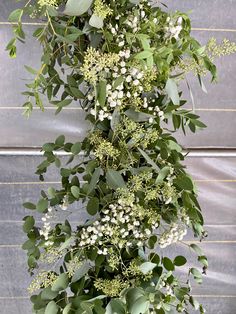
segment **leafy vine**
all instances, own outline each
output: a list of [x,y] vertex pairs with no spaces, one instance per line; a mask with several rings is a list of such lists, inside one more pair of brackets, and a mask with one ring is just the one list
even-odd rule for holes
[[[33,35],[42,47],[41,66],[38,70],[25,66],[34,77],[23,94],[28,98],[23,108],[28,116],[36,105],[43,110],[46,101],[55,106],[57,114],[72,102],[82,108],[91,127],[85,138],[75,143],[66,142],[63,134],[53,142],[42,145],[44,160],[38,167],[36,172],[42,182],[49,166],[54,165],[58,168],[61,178],[61,188],[50,187],[47,191],[43,191],[37,204],[27,202],[23,206],[39,214],[25,217],[23,228],[28,237],[22,248],[27,251],[29,272],[35,277],[29,287],[34,313],[42,314],[71,313],[108,314],[112,313],[125,314],[189,312],[193,308],[204,314],[203,306],[192,295],[192,279],[200,284],[208,265],[207,259],[200,247],[183,241],[188,230],[193,230],[194,235],[202,240],[206,235],[203,226],[203,219],[197,199],[196,186],[183,165],[185,154],[173,135],[178,129],[196,131],[206,127],[194,112],[185,109],[178,82],[184,79],[189,71],[196,73],[203,88],[202,76],[209,72],[215,82],[217,75],[213,58],[236,52],[236,45],[226,40],[218,46],[213,39],[206,46],[202,46],[191,35],[191,23],[187,14],[180,12],[170,13],[160,1],[136,0],[44,0],[30,1],[10,14],[9,21],[13,23],[14,37],[7,46],[11,57],[16,57],[16,40],[25,41],[22,19],[25,15],[42,21],[42,25],[36,29]],[[183,255],[173,256],[173,250],[164,249],[176,243],[177,252],[189,247],[202,267],[202,273],[198,268],[187,266],[186,277],[180,276],[179,268],[188,265],[187,260]],[[69,214],[75,213],[84,219],[84,208],[88,213],[83,222],[75,227]],[[62,150],[69,156],[66,164],[60,156]],[[42,223],[36,224],[36,217],[41,214]]]

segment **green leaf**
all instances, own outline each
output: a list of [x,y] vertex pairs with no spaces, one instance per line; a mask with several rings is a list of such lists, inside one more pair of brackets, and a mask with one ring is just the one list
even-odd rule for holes
[[88,11],[93,2],[93,0],[68,0],[66,4],[66,5],[65,9],[64,14],[74,16],[79,16],[83,14]]
[[69,88],[72,94],[72,96],[78,99],[84,99],[85,97],[85,95],[81,92],[79,88],[75,87],[69,86]]
[[62,177],[66,177],[66,178],[70,176],[71,174],[71,170],[70,169],[62,168],[60,172],[60,173]]
[[176,266],[181,266],[185,265],[187,261],[185,257],[183,256],[177,256],[176,258],[175,256],[174,263]]
[[69,238],[63,242],[62,243],[58,250],[60,252],[69,247],[71,244],[73,240],[73,238],[71,237]]
[[156,180],[156,184],[160,183],[164,182],[163,181],[167,176],[170,172],[170,167],[168,166],[164,166],[166,167],[163,167],[160,171]]
[[41,295],[41,299],[44,300],[52,300],[57,297],[58,293],[59,292],[53,291],[52,291],[50,287],[46,287],[48,288],[44,288]]
[[55,301],[50,301],[47,306],[45,310],[45,314],[57,314],[59,309],[59,308]]
[[140,288],[130,288],[127,293],[126,296],[126,298],[129,311],[133,305],[139,298],[144,296],[144,291]]
[[106,101],[106,81],[102,80],[98,83],[97,88],[97,92],[98,96],[97,96],[99,104],[103,107],[105,105]]
[[48,210],[48,200],[41,198],[43,199],[40,199],[36,206],[36,210],[41,213],[44,213],[47,208]]
[[208,267],[208,262],[207,257],[203,255],[204,256],[198,256],[198,261],[206,267]]
[[141,60],[144,59],[151,58],[149,57],[153,56],[153,51],[151,50],[145,50],[143,51],[138,53],[135,57],[135,59]]
[[23,14],[23,10],[21,9],[17,9],[12,12],[10,14],[8,18],[8,21],[11,22],[18,22],[20,21]]
[[127,185],[126,184],[122,176],[118,171],[111,169],[109,169],[106,174],[106,180],[109,187],[113,189],[122,188],[123,188]]
[[117,125],[119,124],[120,120],[120,111],[116,108],[113,113],[112,116],[111,123],[110,121],[111,129],[114,131]]
[[59,276],[53,284],[51,290],[53,291],[57,291],[55,292],[59,291],[64,290],[68,287],[69,282],[68,275],[65,273],[60,274]]
[[48,193],[49,197],[54,198],[56,194],[56,190],[52,187],[49,187],[48,189]]
[[106,308],[106,310],[105,314],[113,314],[115,313],[120,314],[124,314],[126,313],[125,306],[125,305],[121,300],[117,299],[112,299],[109,303]]
[[199,256],[203,256],[204,255],[202,250],[199,246],[195,244],[192,244],[191,243],[190,248],[196,252]]
[[145,122],[149,121],[149,119],[154,117],[153,115],[141,112],[136,111],[133,109],[129,109],[125,111],[125,115],[131,119],[136,122]]
[[25,217],[25,221],[23,225],[23,230],[25,233],[29,233],[31,231],[35,224],[35,220],[34,217],[30,216],[26,216],[28,217]]
[[138,148],[138,149],[142,155],[146,160],[148,164],[150,164],[158,173],[160,169],[159,168],[155,162],[146,154],[147,153],[142,150],[143,149]]
[[146,262],[142,264],[139,266],[139,267],[143,274],[145,274],[145,275],[154,269],[157,265],[154,263],[150,262]]
[[23,202],[23,207],[27,208],[25,209],[35,210],[36,209],[36,205],[30,202],[25,202],[24,204]]
[[68,303],[70,304],[67,304],[65,308],[63,310],[62,314],[70,314],[71,313],[72,303]]
[[88,202],[87,207],[87,212],[91,215],[93,216],[94,215],[98,212],[99,208],[99,199],[96,197],[91,198]]
[[124,82],[124,80],[123,76],[120,76],[116,78],[113,83],[113,89],[115,89],[119,86]]
[[81,278],[85,276],[91,267],[91,265],[87,262],[86,262],[78,269],[77,269],[71,280],[72,283],[77,281],[81,279]]
[[194,187],[193,183],[191,178],[185,175],[181,175],[179,176],[174,180],[174,184],[179,187],[179,188],[183,190],[192,191]]
[[103,27],[104,23],[104,22],[103,18],[100,17],[94,14],[93,14],[90,19],[89,21],[89,25],[95,28],[100,29]]
[[42,150],[46,152],[52,152],[55,148],[55,144],[53,143],[46,143],[42,146]]
[[200,284],[202,283],[202,276],[201,272],[197,269],[196,268],[192,268],[191,267],[190,272],[193,276],[196,282]]
[[166,84],[165,89],[168,95],[172,101],[174,105],[178,105],[179,107],[180,101],[177,85],[174,79],[168,79]]
[[71,34],[65,36],[66,40],[67,40],[72,43],[76,41],[83,33],[84,32],[80,32]]
[[148,241],[148,245],[150,249],[154,249],[155,245],[157,241],[157,236],[156,235],[152,235],[149,239]]
[[55,142],[55,144],[59,146],[63,146],[65,142],[65,136],[64,135],[60,135],[59,138],[58,136]]
[[72,186],[71,188],[71,192],[73,196],[77,199],[80,197],[80,188],[77,186]]
[[172,271],[176,268],[175,267],[174,264],[172,262],[169,258],[165,257],[162,259],[162,262],[163,266],[167,269],[165,270]]
[[90,194],[94,189],[100,177],[101,173],[101,167],[99,167],[95,169],[92,176],[91,180],[88,187],[87,194]]
[[138,298],[132,306],[130,310],[131,314],[144,314],[148,311],[150,303],[149,302],[145,296],[141,296],[143,297]]
[[26,65],[24,66],[26,70],[30,73],[34,75],[37,75],[38,73],[38,71]]

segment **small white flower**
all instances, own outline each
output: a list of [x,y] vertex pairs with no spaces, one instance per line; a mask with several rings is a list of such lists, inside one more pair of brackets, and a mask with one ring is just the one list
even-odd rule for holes
[[152,124],[154,120],[151,116],[149,119],[149,123]]
[[119,47],[123,47],[125,44],[125,42],[123,41],[119,42],[118,45]]
[[126,82],[128,82],[128,83],[132,81],[132,79],[131,75],[130,75],[126,77]]
[[94,117],[96,114],[96,110],[95,109],[91,109],[90,112]]
[[143,77],[143,73],[141,72],[140,71],[137,75],[137,79],[141,79]]

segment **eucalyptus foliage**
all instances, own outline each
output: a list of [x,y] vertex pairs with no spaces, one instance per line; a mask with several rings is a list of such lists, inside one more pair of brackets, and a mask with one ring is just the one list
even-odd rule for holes
[[[56,165],[61,178],[61,188],[50,187],[47,191],[43,191],[37,204],[28,202],[23,205],[33,213],[24,218],[24,231],[28,237],[22,248],[27,251],[29,272],[35,276],[29,288],[34,313],[43,314],[65,313],[111,314],[172,313],[181,312],[188,313],[194,309],[204,314],[204,309],[192,295],[192,281],[200,283],[208,265],[207,259],[201,249],[195,244],[188,245],[183,239],[188,230],[193,230],[195,237],[204,238],[203,219],[197,197],[195,184],[183,165],[185,154],[173,135],[175,131],[189,129],[193,132],[205,127],[196,114],[184,108],[185,101],[179,88],[179,84],[190,70],[195,72],[204,90],[201,75],[206,72],[210,72],[213,82],[216,78],[216,68],[212,61],[211,46],[202,46],[191,35],[191,23],[187,14],[180,12],[171,13],[160,1],[134,0],[70,0],[66,1],[48,0],[29,1],[20,8],[11,13],[9,19],[13,24],[15,36],[6,47],[13,58],[16,54],[16,40],[24,41],[25,35],[22,26],[22,19],[27,15],[43,22],[34,32],[33,36],[42,46],[41,68],[37,70],[26,66],[27,71],[34,75],[33,81],[27,84],[25,112],[28,116],[35,105],[44,111],[44,103],[54,104],[57,114],[72,103],[81,106],[90,127],[85,138],[74,143],[67,142],[62,134],[54,142],[43,144],[44,161],[38,166],[37,173],[42,181],[49,167]],[[177,254],[189,247],[198,268],[191,267],[184,256]],[[72,213],[84,218],[84,208],[88,211],[85,220],[74,228]],[[57,151],[67,152],[68,158],[65,165]],[[36,224],[35,219],[40,216],[43,223]]]

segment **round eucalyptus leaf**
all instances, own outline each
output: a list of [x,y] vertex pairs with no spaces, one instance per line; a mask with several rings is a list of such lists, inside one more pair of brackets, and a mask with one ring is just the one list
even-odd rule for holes
[[72,16],[79,16],[83,14],[88,11],[93,2],[93,0],[68,0],[65,9],[64,14]]
[[45,310],[45,314],[57,314],[59,309],[59,308],[55,301],[50,301],[52,302],[49,302]]
[[89,21],[89,25],[95,28],[101,29],[103,27],[104,23],[102,18],[93,14],[90,19]]
[[58,278],[56,280],[52,286],[51,290],[54,291],[58,291],[65,290],[67,287],[69,282],[68,275],[65,273],[61,273],[63,274],[60,274]]

